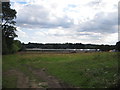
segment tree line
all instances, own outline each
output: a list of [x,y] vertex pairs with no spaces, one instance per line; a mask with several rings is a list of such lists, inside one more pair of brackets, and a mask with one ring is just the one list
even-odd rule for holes
[[25,48],[23,49],[28,48],[35,48],[48,49],[100,49],[102,51],[107,51],[115,49],[115,45],[103,45],[89,44],[75,43],[62,43],[64,44],[60,43],[49,43],[45,44],[39,43],[31,43],[29,42],[28,44],[24,44],[23,42],[22,46]]

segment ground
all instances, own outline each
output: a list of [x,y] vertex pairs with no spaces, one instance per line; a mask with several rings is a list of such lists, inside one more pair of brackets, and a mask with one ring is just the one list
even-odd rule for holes
[[62,53],[20,53],[9,55],[3,55],[3,60],[2,65],[3,63],[2,69],[3,67],[3,88],[77,88],[102,88],[117,87],[117,84],[119,77],[118,73],[117,75],[118,69],[118,59],[120,55],[114,52],[115,53],[109,52],[100,52],[96,53],[66,53],[68,54]]
[[41,69],[34,69],[30,67],[29,68],[29,69],[33,75],[34,74],[37,78],[38,77],[41,79],[38,83],[38,80],[37,82],[35,78],[31,79],[22,72],[18,70],[12,69],[14,70],[8,70],[7,72],[3,72],[3,76],[17,76],[17,79],[16,88],[68,88],[69,87],[70,89],[70,86],[66,85],[63,83],[62,83],[57,79],[53,76],[49,75],[44,71],[46,71],[45,68]]

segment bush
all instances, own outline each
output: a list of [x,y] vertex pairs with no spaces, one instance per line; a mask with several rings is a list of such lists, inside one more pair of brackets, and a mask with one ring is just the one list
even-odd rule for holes
[[120,51],[120,41],[116,43],[116,51]]

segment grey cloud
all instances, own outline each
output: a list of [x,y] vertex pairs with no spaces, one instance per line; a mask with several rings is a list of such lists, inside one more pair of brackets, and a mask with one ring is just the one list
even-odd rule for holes
[[87,5],[92,6],[100,4],[102,1],[100,0],[98,1],[94,0],[94,1],[87,3]]
[[[70,27],[70,29],[76,31],[76,33],[72,33],[70,30],[71,33],[63,34],[58,33],[54,34],[49,34],[49,35],[61,37],[66,36],[73,38],[80,39],[79,37],[81,36],[85,36],[92,39],[98,39],[102,36],[96,35],[94,35],[86,33],[78,33],[81,32],[88,32],[105,33],[111,33],[109,34],[117,32],[117,28],[113,27],[118,24],[118,16],[117,12],[113,12],[105,13],[106,12],[97,13],[95,17],[94,16],[93,20],[88,21],[79,25],[77,29],[75,28],[74,28],[74,24],[72,19],[71,19],[66,16],[59,18],[61,17],[54,17],[56,18],[53,22],[50,18],[50,11],[48,11],[45,7],[41,6],[33,5],[27,5],[29,6],[25,6],[24,10],[22,9],[18,12],[17,25],[23,28],[32,28],[30,29],[39,28],[53,28],[62,27],[63,29],[65,28],[69,28],[67,29],[65,30],[69,30]],[[71,27],[72,25],[73,27]]]
[[100,13],[96,14],[95,18],[92,20],[86,22],[80,25],[80,29],[79,27],[78,31],[86,31],[93,32],[108,33],[115,33],[117,30],[118,29],[114,27],[117,25],[118,25],[118,19],[117,12],[113,12],[111,13]]
[[[73,20],[72,20],[66,16],[62,17],[63,18],[55,17],[55,21],[53,21],[49,18],[51,18],[50,15],[50,11],[48,11],[45,7],[38,5],[40,6],[34,5],[27,5],[29,6],[25,6],[23,11],[23,9],[22,9],[18,11],[17,24],[19,26],[29,28],[36,28],[34,27],[43,28],[53,28],[61,26],[61,27],[66,28],[70,27],[73,23]],[[69,19],[69,23],[68,21]]]
[[105,3],[102,2],[102,0],[94,0],[90,2],[85,5],[90,7],[99,6],[101,3],[104,7]]

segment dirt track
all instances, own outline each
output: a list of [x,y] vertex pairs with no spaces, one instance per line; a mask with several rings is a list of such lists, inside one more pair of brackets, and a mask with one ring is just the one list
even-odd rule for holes
[[16,70],[10,70],[6,72],[3,72],[3,75],[7,76],[7,75],[11,76],[9,75],[13,75],[17,76],[17,86],[15,87],[20,88],[66,88],[70,87],[62,83],[54,77],[49,75],[44,71],[47,71],[43,68],[44,69],[34,69],[30,67],[29,68],[29,72],[30,70],[32,74],[35,74],[33,75],[42,79],[42,81],[39,81],[39,82],[34,79],[30,79],[28,75],[27,77],[23,72]]

